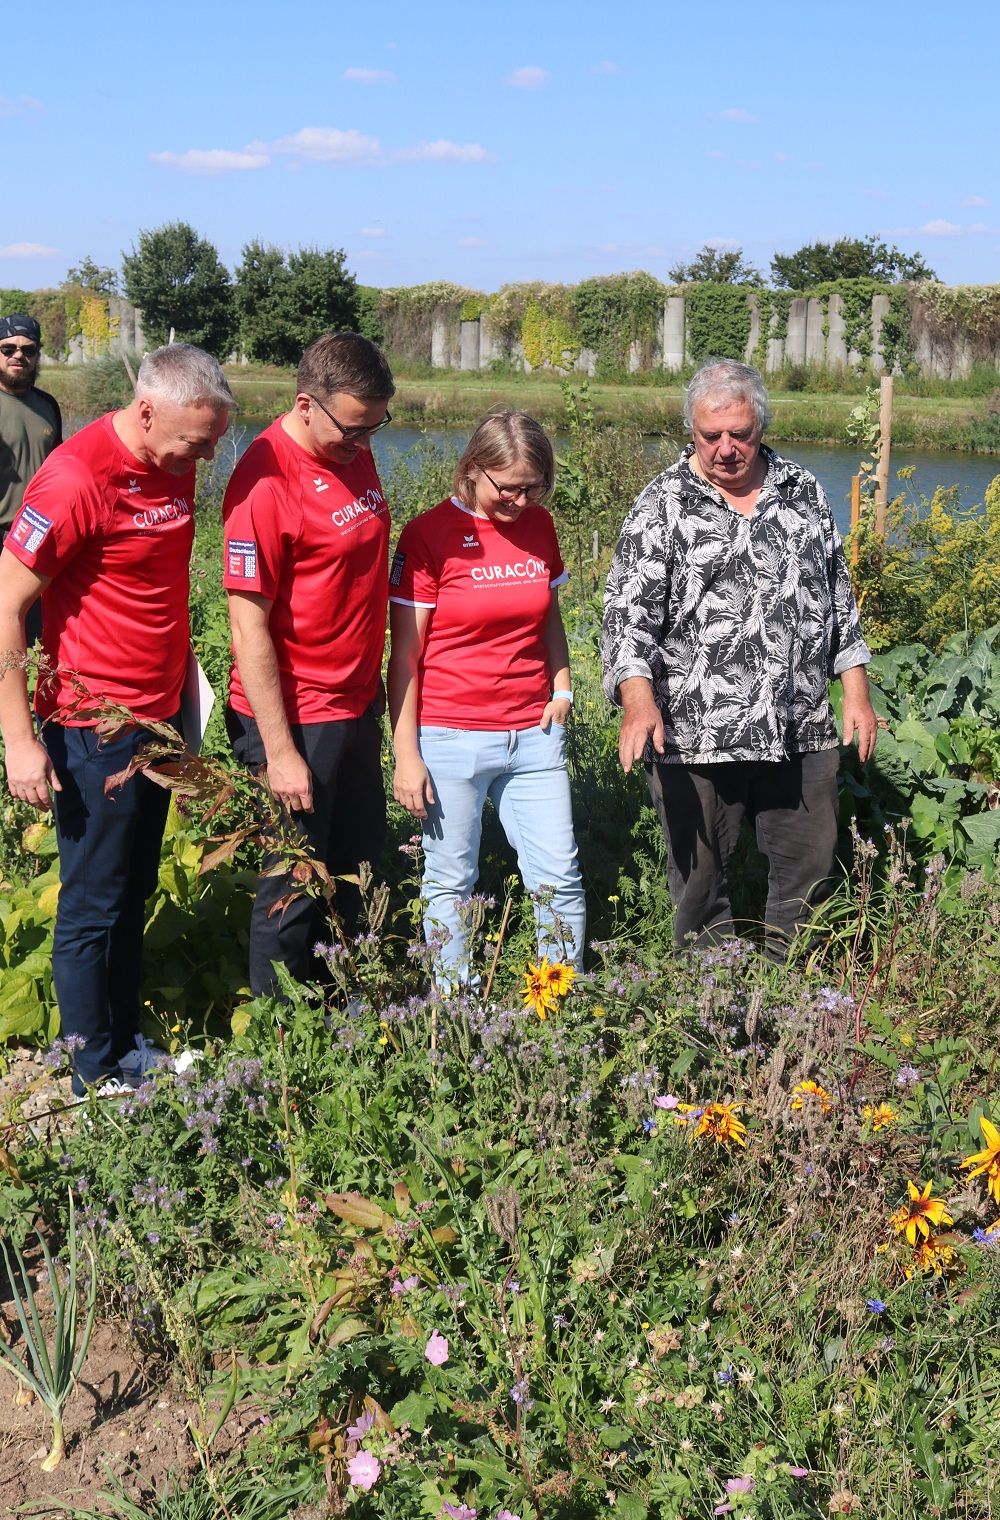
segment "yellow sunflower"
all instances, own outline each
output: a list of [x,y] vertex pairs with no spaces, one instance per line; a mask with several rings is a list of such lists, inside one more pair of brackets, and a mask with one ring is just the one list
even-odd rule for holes
[[1000,1132],[991,1121],[981,1116],[979,1122],[986,1145],[985,1149],[965,1159],[961,1164],[963,1168],[972,1168],[969,1179],[981,1175],[985,1176],[988,1189],[996,1202],[1000,1205]]
[[906,1278],[910,1279],[919,1274],[924,1275],[930,1274],[940,1277],[954,1273],[955,1253],[953,1248],[930,1233],[926,1239],[915,1246],[910,1260],[904,1269]]
[[693,1138],[706,1138],[721,1144],[736,1144],[745,1148],[746,1126],[736,1117],[735,1110],[736,1105],[719,1102],[714,1102],[699,1108],[693,1105],[679,1104],[678,1111],[691,1117],[679,1121],[689,1123]]
[[562,962],[555,962],[549,968],[549,987],[557,998],[564,997],[568,993],[577,974],[574,968]]
[[814,1080],[810,1079],[804,1079],[795,1085],[791,1090],[791,1101],[790,1106],[793,1111],[799,1111],[803,1110],[809,1097],[817,1099],[820,1106],[820,1110],[823,1115],[829,1114],[834,1106],[833,1098],[829,1092]]
[[877,1105],[867,1104],[862,1108],[862,1118],[868,1125],[873,1134],[893,1126],[898,1121],[898,1114],[887,1101]]
[[932,1228],[953,1224],[953,1218],[946,1211],[945,1201],[932,1197],[934,1183],[930,1181],[921,1189],[920,1185],[908,1180],[909,1201],[900,1206],[893,1214],[890,1221],[897,1233],[904,1234],[910,1246],[916,1246],[918,1233],[927,1241],[932,1238]]
[[551,969],[547,958],[544,957],[538,965],[529,963],[524,974],[523,1002],[525,1006],[533,1008],[540,1020],[545,1020],[549,1012],[555,1010],[557,999],[551,985]]

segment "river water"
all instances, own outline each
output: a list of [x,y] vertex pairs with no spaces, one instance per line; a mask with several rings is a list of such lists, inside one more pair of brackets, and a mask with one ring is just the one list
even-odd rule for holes
[[[986,486],[1000,473],[1000,457],[962,453],[901,450],[891,455],[891,489],[932,495],[937,486],[958,486],[961,500],[968,505],[981,503]],[[777,449],[812,472],[825,489],[841,532],[847,532],[850,520],[850,481],[858,466],[858,454],[847,448],[806,444],[786,444]],[[430,429],[424,432],[413,426],[394,423],[374,436],[373,449],[379,469],[386,472],[396,454],[404,453],[422,440],[428,441],[457,454],[467,441],[472,429],[452,428]],[[266,424],[250,419],[236,423],[231,448],[224,444],[219,454],[219,468],[228,472],[233,463],[234,449],[237,458]],[[905,487],[896,480],[896,471],[913,466],[915,474]],[[651,455],[657,450],[657,440],[649,439],[646,447]],[[622,517],[631,503],[622,501]]]

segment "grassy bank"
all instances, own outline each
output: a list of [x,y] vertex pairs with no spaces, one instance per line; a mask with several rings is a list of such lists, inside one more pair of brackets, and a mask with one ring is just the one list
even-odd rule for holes
[[[563,418],[563,378],[551,373],[501,374],[490,372],[427,371],[417,375],[397,374],[398,392],[392,411],[398,421],[421,425],[472,425],[493,405],[512,404],[524,408],[548,425],[557,426]],[[1000,426],[990,398],[958,394],[927,396],[905,394],[905,390],[896,396],[892,434],[896,447],[1000,453]],[[596,417],[601,424],[624,424],[651,433],[678,434],[682,429],[682,389],[679,382],[658,385],[590,380],[589,389]],[[768,436],[775,442],[844,443],[847,417],[864,392],[853,393],[772,392],[774,419]],[[243,413],[247,417],[270,417],[287,408],[294,394],[294,377],[290,371],[258,366],[230,366],[227,372]],[[106,386],[95,386],[87,369],[48,365],[43,382],[70,412],[92,413],[120,403],[123,379],[112,366]],[[584,377],[572,376],[569,382],[578,389]]]

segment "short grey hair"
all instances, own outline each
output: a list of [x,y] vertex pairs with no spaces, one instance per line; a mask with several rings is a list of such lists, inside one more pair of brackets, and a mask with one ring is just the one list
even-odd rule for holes
[[760,372],[752,366],[730,359],[706,361],[696,372],[685,389],[684,423],[690,431],[693,427],[693,413],[697,406],[705,406],[710,410],[719,410],[726,402],[747,401],[751,406],[761,434],[765,433],[772,419],[767,391]]
[[224,372],[216,359],[203,350],[191,344],[175,343],[157,348],[145,356],[139,368],[136,386],[136,396],[146,395],[169,401],[181,407],[204,405],[220,408],[236,409],[236,402]]

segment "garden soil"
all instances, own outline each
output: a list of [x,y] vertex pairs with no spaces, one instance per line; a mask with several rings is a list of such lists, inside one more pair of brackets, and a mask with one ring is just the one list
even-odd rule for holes
[[[80,1380],[65,1411],[66,1455],[54,1473],[40,1471],[51,1431],[46,1411],[37,1398],[30,1405],[20,1405],[15,1377],[0,1364],[0,1516],[12,1515],[23,1505],[27,1514],[50,1514],[49,1498],[90,1505],[111,1474],[119,1478],[132,1498],[162,1490],[169,1476],[181,1478],[198,1466],[187,1426],[196,1409],[184,1399],[169,1366],[150,1367],[123,1322],[98,1318]],[[24,1094],[23,1113],[40,1132],[52,1134],[56,1126],[71,1131],[79,1120],[73,1110],[68,1078],[52,1078],[34,1052],[12,1052],[9,1071],[0,1078],[0,1142],[17,1162],[17,1132],[4,1131],[11,1100]],[[21,1349],[22,1338],[5,1270],[0,1257],[0,1333],[15,1350]],[[239,1443],[256,1425],[256,1416],[234,1411],[219,1439],[219,1456]],[[40,1253],[28,1252],[29,1270],[44,1269]],[[47,1301],[40,1293],[39,1306],[45,1313]]]

